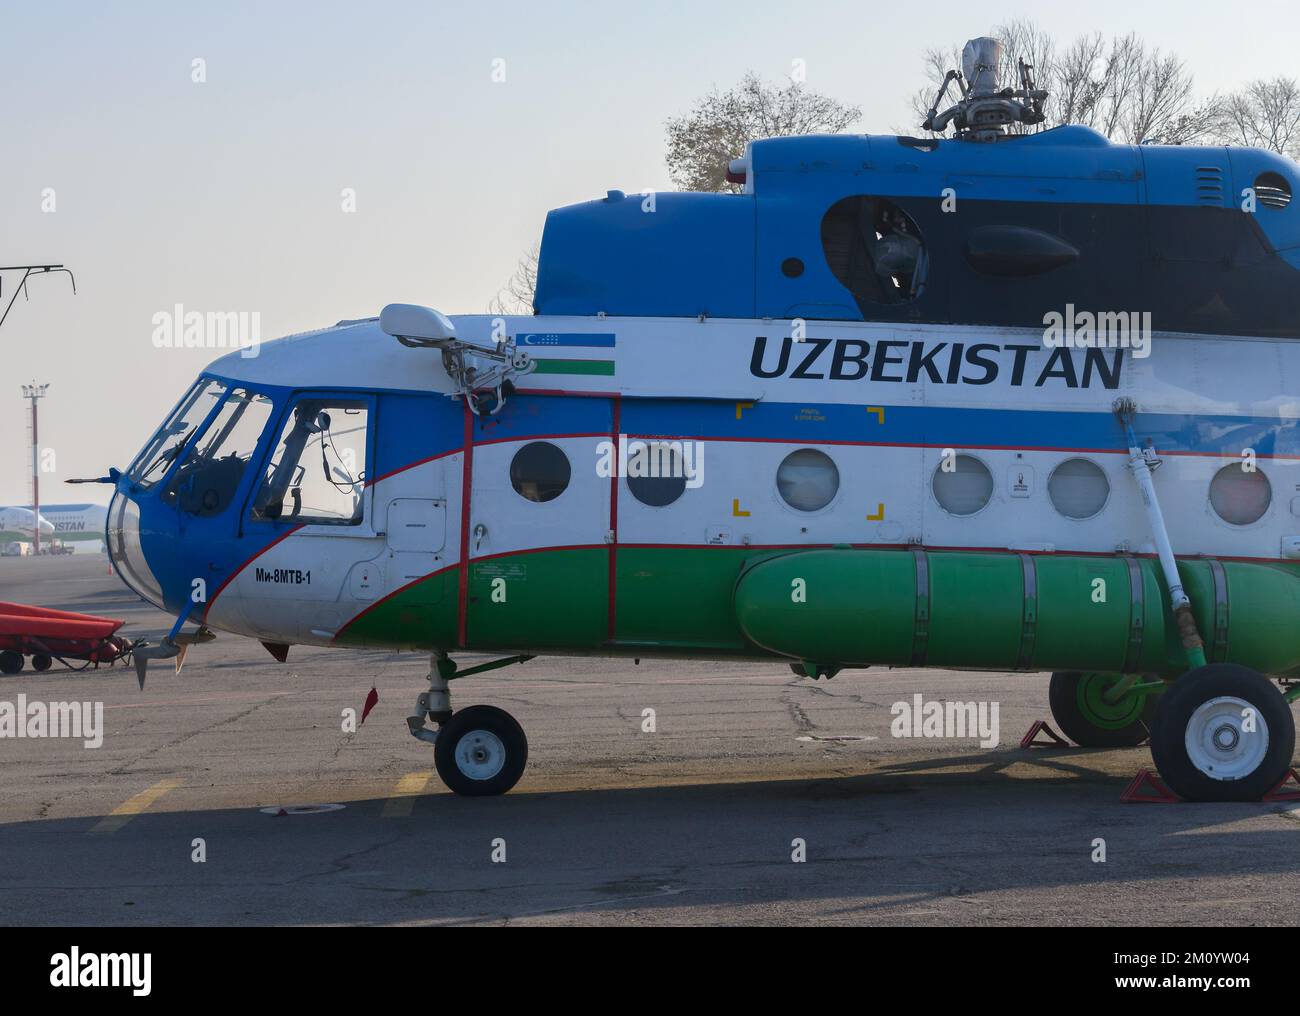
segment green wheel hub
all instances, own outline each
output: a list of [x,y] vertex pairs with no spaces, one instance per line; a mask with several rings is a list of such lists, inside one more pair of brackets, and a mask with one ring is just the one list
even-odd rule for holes
[[1078,681],[1076,693],[1079,710],[1089,723],[1101,729],[1121,729],[1141,719],[1147,700],[1148,690],[1132,690],[1113,702],[1107,700],[1104,694],[1121,679],[1121,675],[1090,672],[1082,675]]

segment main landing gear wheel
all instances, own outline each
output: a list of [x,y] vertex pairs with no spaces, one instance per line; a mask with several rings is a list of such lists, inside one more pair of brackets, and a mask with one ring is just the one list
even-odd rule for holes
[[1113,702],[1107,700],[1105,693],[1121,679],[1121,675],[1095,672],[1057,672],[1052,674],[1049,687],[1049,702],[1052,715],[1064,735],[1081,747],[1110,748],[1135,747],[1145,742],[1150,735],[1159,696],[1145,691],[1129,692]]
[[6,650],[0,653],[0,672],[6,675],[17,674],[22,670],[24,663],[24,658],[20,653],[10,650]]
[[1154,762],[1167,785],[1183,799],[1191,801],[1256,801],[1282,781],[1291,765],[1295,739],[1294,721],[1288,702],[1267,677],[1244,666],[1220,663],[1197,668],[1180,677],[1162,696],[1152,729],[1151,746]]
[[52,665],[52,657],[47,654],[36,654],[31,657],[31,664],[34,671],[41,672],[48,671]]
[[467,796],[492,796],[506,793],[517,783],[526,765],[528,749],[525,733],[516,720],[504,710],[489,705],[476,705],[456,712],[440,726],[434,746],[434,762],[440,778],[455,793]]

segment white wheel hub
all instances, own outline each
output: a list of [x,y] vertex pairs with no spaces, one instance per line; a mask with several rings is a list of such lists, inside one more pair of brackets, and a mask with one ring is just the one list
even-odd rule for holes
[[1223,696],[1203,702],[1190,717],[1185,730],[1185,746],[1189,759],[1198,770],[1213,779],[1224,781],[1240,780],[1249,776],[1262,764],[1269,747],[1269,733],[1266,721],[1257,708],[1242,698]]
[[487,730],[477,729],[466,732],[457,743],[454,754],[455,761],[459,771],[469,779],[478,780],[488,780],[494,778],[504,767],[507,753],[504,743],[496,734]]

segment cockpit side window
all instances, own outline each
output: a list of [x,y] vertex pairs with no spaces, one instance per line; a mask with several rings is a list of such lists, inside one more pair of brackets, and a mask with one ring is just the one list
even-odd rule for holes
[[215,516],[225,511],[236,495],[248,465],[270,418],[272,402],[267,396],[237,388],[231,392],[204,432],[191,441],[183,463],[176,471],[163,495],[163,500],[192,515]]
[[301,398],[293,405],[253,503],[252,519],[320,525],[359,525],[363,519],[363,495],[367,473],[366,452],[369,410],[367,401],[311,396]]
[[821,238],[827,263],[835,277],[851,292],[866,317],[868,308],[909,302],[917,297],[924,288],[927,264],[926,251],[917,225],[897,204],[887,198],[857,195],[838,200],[826,213],[821,224]]
[[197,429],[227,391],[226,385],[214,379],[204,378],[199,381],[181,401],[168,419],[150,440],[128,473],[128,478],[140,489],[147,489],[163,478],[189,442]]

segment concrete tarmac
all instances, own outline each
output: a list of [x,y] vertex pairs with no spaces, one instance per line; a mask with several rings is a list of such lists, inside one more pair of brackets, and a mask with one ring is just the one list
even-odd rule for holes
[[[409,737],[404,720],[423,686],[429,661],[416,654],[294,648],[282,666],[254,641],[223,634],[192,651],[181,674],[155,663],[143,694],[129,668],[0,677],[0,701],[102,702],[104,743],[93,749],[74,739],[0,738],[0,895],[7,925],[432,924],[1293,925],[1300,902],[1300,804],[1126,805],[1118,797],[1136,770],[1152,766],[1149,750],[1018,749],[1017,740],[1034,719],[1047,718],[1047,675],[875,670],[845,672],[829,682],[796,678],[784,665],[548,658],[454,683],[453,704],[493,703],[515,714],[530,738],[529,766],[516,790],[498,799],[463,799],[446,792],[433,770],[433,747]],[[131,637],[162,635],[170,619],[127,592],[100,556],[0,560],[0,598],[124,618]],[[987,748],[970,739],[892,737],[890,706],[915,696],[998,703],[1000,745]],[[355,735],[342,732],[343,711],[360,708],[373,682],[380,702]],[[642,730],[646,709],[654,710],[654,733]]]

